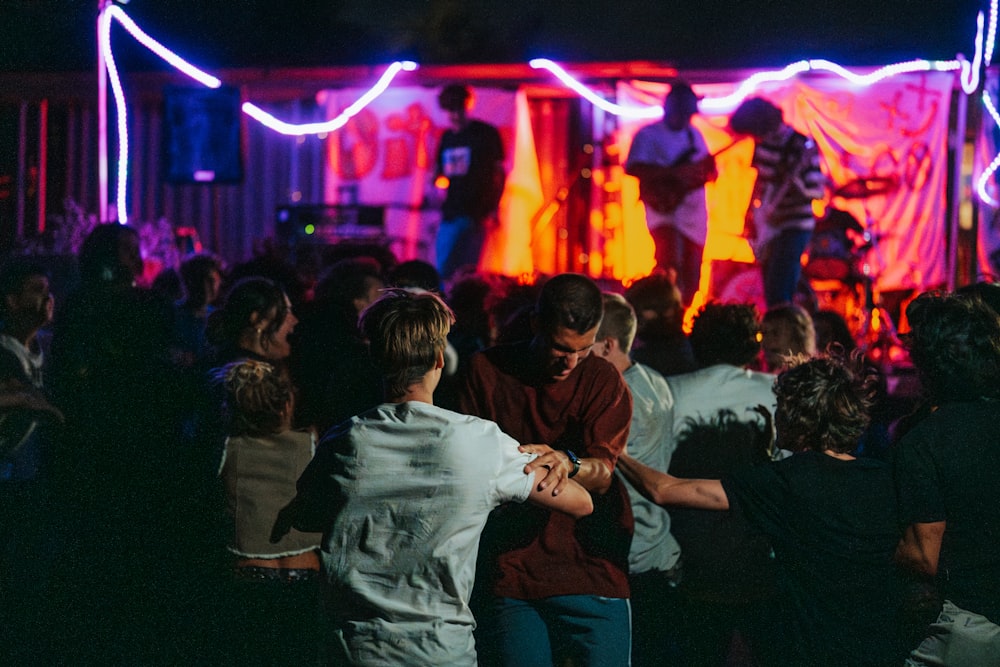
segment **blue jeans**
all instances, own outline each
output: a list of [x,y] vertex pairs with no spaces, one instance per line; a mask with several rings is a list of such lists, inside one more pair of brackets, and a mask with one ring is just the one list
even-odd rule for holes
[[761,265],[765,301],[768,308],[779,305],[792,303],[801,275],[801,258],[812,236],[812,230],[790,229],[783,231],[768,243],[765,256]]
[[485,665],[502,665],[506,667],[551,667],[564,664],[570,658],[574,667],[627,667],[630,663],[631,637],[629,600],[588,595],[553,596],[538,600],[496,599],[493,610],[495,614],[493,632],[487,632],[491,641],[480,647],[480,664]]
[[460,268],[470,265],[474,270],[478,265],[482,248],[485,242],[485,235],[486,220],[478,220],[468,216],[459,217],[442,220],[437,233],[436,244],[437,267],[442,279],[447,280]]

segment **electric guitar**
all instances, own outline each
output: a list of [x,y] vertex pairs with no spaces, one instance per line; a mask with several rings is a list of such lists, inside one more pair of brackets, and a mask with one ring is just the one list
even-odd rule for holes
[[680,155],[672,166],[663,166],[645,165],[643,169],[647,172],[640,177],[640,199],[653,210],[662,213],[669,213],[675,210],[690,191],[697,189],[716,178],[717,174],[715,158],[733,147],[744,138],[739,138],[714,153],[694,161],[689,160],[696,150],[693,146]]
[[781,166],[779,181],[763,181],[758,177],[745,218],[743,236],[747,239],[756,258],[761,261],[769,243],[780,234],[783,228],[775,219],[775,212],[793,185],[800,172],[807,164],[809,157],[809,149],[813,142],[807,137],[801,147],[789,147],[796,152],[792,161]]

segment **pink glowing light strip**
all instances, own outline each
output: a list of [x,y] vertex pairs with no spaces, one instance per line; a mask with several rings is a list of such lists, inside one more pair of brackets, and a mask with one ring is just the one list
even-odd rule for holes
[[[984,170],[977,180],[977,193],[981,201],[993,207],[997,207],[1000,203],[987,192],[987,186],[990,179],[1000,167],[1000,153],[998,153]],[[995,124],[1000,127],[1000,115],[992,101],[988,92],[984,91],[983,96],[983,101],[984,107]]]
[[353,117],[384,92],[395,77],[401,71],[413,71],[417,69],[417,64],[411,61],[402,61],[391,64],[374,85],[363,95],[359,99],[349,106],[334,119],[320,123],[291,124],[280,120],[251,103],[247,102],[242,105],[242,111],[273,131],[290,136],[298,136],[327,133],[334,131],[342,127]]
[[117,8],[112,6],[104,10],[99,17],[99,44],[104,60],[106,69],[112,88],[116,107],[117,123],[119,142],[118,149],[117,194],[116,205],[119,224],[125,224],[127,220],[126,207],[126,194],[128,159],[128,140],[125,99],[116,63],[110,45],[110,25],[113,14],[112,10]]
[[[220,80],[188,62],[147,34],[118,6],[110,4],[103,9],[99,18],[99,46],[104,58],[116,105],[117,127],[119,141],[116,204],[119,224],[127,223],[126,201],[128,162],[127,110],[124,92],[116,62],[111,48],[110,33],[111,19],[116,20],[138,41],[179,71],[208,88],[218,88],[223,84]],[[339,129],[373,100],[384,92],[399,72],[417,70],[417,64],[411,61],[400,61],[390,65],[372,88],[346,109],[336,118],[323,123],[291,124],[280,120],[251,103],[243,103],[242,111],[270,129],[285,135],[296,136],[327,133]]]
[[609,101],[572,77],[566,70],[552,60],[544,58],[537,58],[528,62],[533,69],[543,69],[549,71],[567,87],[575,92],[595,106],[613,115],[640,119],[645,118],[652,119],[659,118],[662,114],[662,109],[658,107],[630,107],[617,104]]
[[[721,97],[702,99],[699,104],[700,110],[706,113],[725,113],[731,111],[763,84],[785,81],[808,71],[828,71],[860,86],[867,86],[897,74],[919,71],[952,71],[962,69],[964,61],[938,61],[916,60],[885,66],[865,75],[856,74],[837,64],[823,59],[797,61],[777,71],[759,72],[747,78],[729,95]],[[548,59],[533,59],[529,64],[532,68],[548,70],[569,88],[608,113],[629,118],[658,118],[663,114],[660,106],[629,107],[609,102],[571,76],[559,65]]]
[[[981,201],[994,208],[1000,206],[1000,202],[987,191],[987,186],[994,175],[1000,167],[1000,152],[998,152],[976,180],[976,194]],[[990,0],[989,24],[986,37],[983,59],[987,66],[991,63],[994,49],[997,27],[998,0]],[[1000,116],[988,92],[984,91],[982,95],[983,105],[994,124],[1000,127]],[[982,27],[982,12],[979,16],[979,26]]]
[[189,77],[209,88],[219,88],[222,82],[217,78],[194,66],[151,37],[135,24],[129,16],[119,6],[109,5],[104,11],[109,19],[114,18],[138,41],[148,48],[165,61]]

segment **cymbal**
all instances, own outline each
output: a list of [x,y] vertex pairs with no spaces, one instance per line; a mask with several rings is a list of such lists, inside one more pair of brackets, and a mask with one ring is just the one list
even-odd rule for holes
[[900,183],[897,176],[886,176],[884,177],[867,177],[854,179],[840,186],[833,192],[833,196],[848,199],[862,199],[877,195],[886,194],[896,189]]

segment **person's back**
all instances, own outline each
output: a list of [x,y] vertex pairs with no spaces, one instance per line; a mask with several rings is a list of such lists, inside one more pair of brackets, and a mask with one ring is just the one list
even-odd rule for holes
[[504,503],[528,500],[579,517],[593,511],[589,494],[573,482],[558,494],[538,487],[535,474],[524,471],[534,456],[519,451],[518,443],[490,422],[433,406],[432,395],[440,380],[451,311],[433,294],[391,290],[362,313],[361,325],[383,377],[386,402],[331,429],[320,444],[316,456],[299,480],[298,493],[288,511],[295,528],[325,532],[321,549],[324,603],[328,625],[328,659],[331,664],[380,665],[475,665],[474,619],[469,607],[480,537],[490,511]]
[[843,460],[809,450],[767,465],[738,471],[722,481],[733,507],[738,507],[745,517],[768,537],[774,550],[778,576],[777,609],[783,621],[778,628],[786,654],[773,660],[774,664],[859,665],[887,665],[899,656],[901,645],[895,633],[900,624],[901,582],[892,559],[899,534],[891,471],[885,463],[872,459]]
[[381,405],[331,431],[318,453],[316,469],[328,470],[329,481],[338,488],[338,512],[324,544],[324,568],[331,582],[325,598],[336,646],[344,648],[352,663],[396,665],[401,664],[476,665],[472,630],[475,622],[467,604],[472,588],[479,538],[491,510],[505,502],[521,502],[528,497],[534,477],[525,475],[522,468],[529,459],[494,423],[418,402]]
[[750,370],[746,367],[756,358],[760,347],[757,337],[757,312],[753,305],[709,303],[701,310],[695,319],[690,338],[699,369],[690,373],[670,376],[666,379],[675,398],[674,415],[674,436],[679,437],[687,424],[687,420],[708,421],[716,419],[722,411],[732,411],[740,422],[760,422],[762,418],[753,410],[760,404],[774,412],[775,398],[772,388],[775,375]]
[[893,454],[901,520],[907,527],[896,555],[900,561],[923,575],[935,577],[943,605],[940,613],[909,658],[914,665],[1000,665],[1000,554],[995,536],[1000,535],[1000,517],[996,510],[997,490],[1000,486],[1000,439],[996,426],[1000,413],[997,379],[1000,374],[1000,317],[975,296],[927,294],[916,298],[906,309],[911,328],[909,340],[910,353],[932,407],[927,416],[902,437]]

